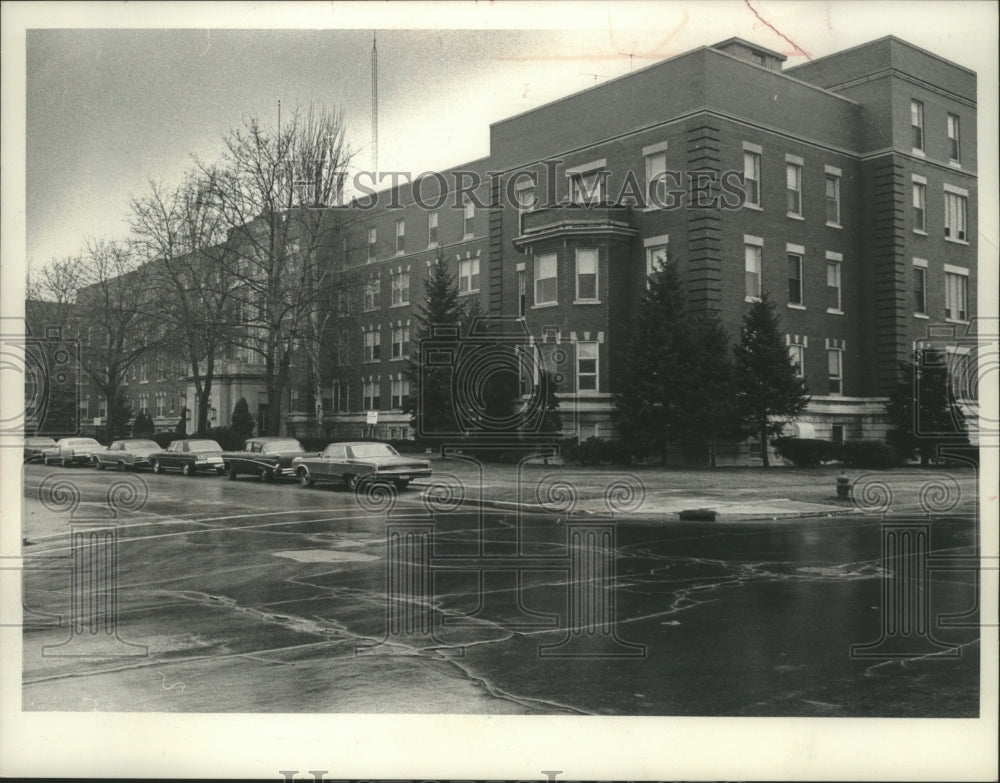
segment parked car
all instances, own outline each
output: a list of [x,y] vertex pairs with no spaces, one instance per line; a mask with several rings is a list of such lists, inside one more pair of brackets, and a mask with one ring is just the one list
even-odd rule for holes
[[54,446],[50,447],[43,452],[43,461],[47,466],[51,461],[60,462],[64,466],[69,466],[73,464],[90,464],[94,453],[104,448],[96,439],[84,437],[71,437],[58,440]]
[[186,476],[191,476],[198,471],[215,471],[220,474],[223,472],[222,448],[216,441],[207,439],[183,439],[172,441],[166,449],[149,455],[151,466],[154,473],[160,473],[167,469],[178,469]]
[[24,462],[27,462],[43,458],[46,450],[53,449],[57,443],[53,438],[47,437],[27,437],[24,441]]
[[302,486],[311,487],[317,482],[339,482],[354,490],[361,482],[390,481],[400,490],[405,489],[412,479],[429,477],[431,473],[430,462],[402,456],[390,445],[386,443],[368,441],[336,443],[329,444],[319,455],[297,457],[292,460],[292,467]]
[[92,456],[92,462],[99,471],[107,467],[116,467],[120,470],[133,469],[150,466],[150,455],[161,451],[162,447],[153,440],[133,439],[121,439],[113,442],[106,450],[95,452]]
[[295,477],[291,467],[293,459],[300,456],[312,456],[313,452],[307,455],[301,443],[296,439],[284,437],[259,437],[246,440],[242,451],[224,452],[222,456],[225,470],[230,479],[234,480],[241,474],[257,475],[262,481],[269,481],[277,477]]

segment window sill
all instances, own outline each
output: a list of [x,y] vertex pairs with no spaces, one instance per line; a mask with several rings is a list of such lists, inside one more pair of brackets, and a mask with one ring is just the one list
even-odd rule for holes
[[788,302],[785,306],[789,309],[805,311],[808,308],[804,305],[792,303]]
[[544,309],[558,306],[558,301],[548,302],[533,304],[531,307],[532,310]]
[[803,215],[798,213],[786,212],[786,218],[802,221],[806,220]]
[[926,157],[926,152],[922,149],[912,147],[911,150],[912,154],[921,157]]
[[839,223],[834,223],[829,221],[825,223],[826,227],[837,229],[842,229],[843,225]]
[[948,166],[955,169],[960,170],[962,169],[961,161],[951,160],[951,158],[948,162]]
[[475,234],[473,233],[463,234],[463,241],[465,241],[470,240],[475,238]]
[[763,210],[762,206],[758,204],[753,204],[746,201],[743,206],[746,209],[762,212]]
[[966,240],[948,237],[947,236],[943,238],[947,242],[960,245],[967,246],[969,245],[969,242]]
[[844,311],[843,311],[839,309],[831,308],[827,308],[826,311],[827,314],[844,315]]
[[408,307],[410,304],[409,300],[405,302],[398,303],[390,306],[390,309],[395,309],[397,308]]
[[600,305],[602,300],[598,299],[574,299],[572,303],[575,305]]
[[457,294],[461,297],[464,296],[468,296],[480,294],[480,289],[471,289],[471,290],[460,292]]
[[927,235],[928,237],[927,231],[914,228],[912,233],[916,234],[917,235],[926,237]]
[[945,321],[946,323],[966,325],[969,324],[969,320],[965,319],[957,319],[945,317]]
[[437,242],[432,242],[434,243],[428,243],[427,248],[428,250],[437,249],[439,246]]
[[924,320],[929,320],[930,318],[931,317],[927,314],[923,313],[913,313],[913,317],[916,318]]
[[745,295],[744,302],[748,303],[752,303],[761,301],[761,298],[758,296],[753,296]]

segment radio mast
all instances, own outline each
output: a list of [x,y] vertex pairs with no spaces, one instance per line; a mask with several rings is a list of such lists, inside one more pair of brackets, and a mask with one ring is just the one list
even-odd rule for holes
[[372,167],[375,178],[376,187],[378,182],[378,94],[377,71],[378,67],[377,58],[376,31],[373,32],[372,65],[371,85],[372,119]]

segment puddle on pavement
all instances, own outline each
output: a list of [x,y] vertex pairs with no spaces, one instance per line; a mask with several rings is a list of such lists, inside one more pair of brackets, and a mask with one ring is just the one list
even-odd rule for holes
[[356,552],[348,552],[336,550],[320,549],[307,549],[305,550],[293,550],[273,552],[273,555],[290,559],[300,562],[332,562],[355,561],[371,561],[381,559],[377,556]]

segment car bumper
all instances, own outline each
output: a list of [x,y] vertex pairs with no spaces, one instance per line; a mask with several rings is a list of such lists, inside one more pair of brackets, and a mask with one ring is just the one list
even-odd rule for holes
[[382,469],[375,471],[367,476],[372,480],[408,480],[420,478],[427,478],[431,476],[432,472],[430,468],[401,468],[394,468]]

